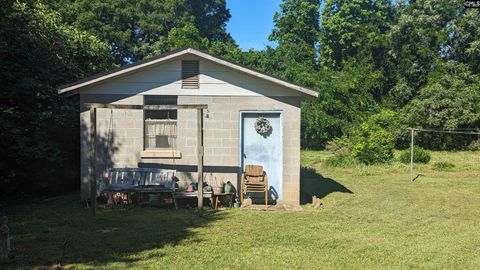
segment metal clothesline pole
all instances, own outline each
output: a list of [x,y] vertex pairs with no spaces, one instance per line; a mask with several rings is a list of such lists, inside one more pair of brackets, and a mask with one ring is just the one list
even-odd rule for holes
[[428,132],[438,133],[451,134],[477,135],[480,135],[480,132],[477,132],[478,128],[474,128],[454,129],[447,129],[425,128],[406,128],[411,131],[410,132],[411,136],[410,155],[410,180],[413,181],[415,180],[414,175],[414,169],[413,165],[414,161],[414,138],[415,132],[421,131]]
[[413,163],[414,145],[414,135],[415,129],[412,128],[410,129],[411,133],[411,142],[410,164],[410,180],[413,181],[414,181],[414,172]]

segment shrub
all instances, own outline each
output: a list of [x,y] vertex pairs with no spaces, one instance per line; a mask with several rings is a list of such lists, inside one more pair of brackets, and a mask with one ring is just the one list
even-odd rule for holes
[[[413,162],[416,163],[421,163],[425,164],[429,162],[431,158],[431,156],[429,152],[422,148],[418,146],[414,146],[413,153]],[[399,158],[402,163],[406,164],[410,163],[410,159],[411,151],[410,149],[406,149],[401,152],[401,153]]]
[[384,163],[389,161],[393,158],[393,154],[395,142],[395,139],[392,133],[377,125],[366,123],[362,123],[359,128],[355,130],[354,135],[352,152],[352,156],[365,164]]
[[374,125],[376,125],[393,133],[395,132],[398,127],[398,121],[399,123],[398,115],[397,113],[391,110],[386,109],[382,109],[381,111],[375,114],[371,115],[368,119],[368,123]]
[[434,170],[443,171],[449,170],[454,168],[455,166],[455,165],[449,162],[437,162],[433,164],[433,168]]
[[351,140],[347,137],[345,136],[341,136],[343,137],[337,137],[327,142],[326,146],[326,150],[334,154],[341,153],[350,153],[352,148],[352,144]]
[[333,139],[328,142],[326,146],[326,150],[327,150],[335,155],[326,159],[325,164],[332,167],[341,167],[354,165],[358,161],[351,155],[352,147],[352,143],[351,139],[346,136],[341,136],[343,137],[338,137]]
[[406,146],[406,142],[408,143],[410,138],[409,133],[405,132],[407,127],[402,121],[398,113],[391,110],[386,109],[382,109],[381,111],[377,113],[370,116],[367,121],[370,125],[375,125],[390,132],[394,137],[396,147]]
[[480,139],[473,141],[468,145],[467,150],[472,151],[479,151],[480,149]]
[[357,161],[355,158],[354,159],[350,153],[338,152],[335,155],[330,157],[325,160],[325,164],[326,166],[335,167],[342,167],[349,166],[353,165],[357,163]]

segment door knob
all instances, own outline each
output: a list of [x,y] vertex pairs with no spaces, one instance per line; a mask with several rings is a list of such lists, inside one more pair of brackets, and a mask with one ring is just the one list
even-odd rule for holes
[[247,158],[246,154],[243,154],[243,158],[247,159],[245,158]]

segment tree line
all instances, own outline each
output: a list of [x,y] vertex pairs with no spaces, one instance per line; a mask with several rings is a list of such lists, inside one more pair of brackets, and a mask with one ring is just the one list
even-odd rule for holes
[[[59,98],[55,87],[78,79],[182,47],[194,47],[247,66],[311,88],[319,92],[319,98],[302,104],[302,148],[324,149],[329,142],[347,141],[354,145],[352,152],[364,157],[360,149],[376,150],[375,145],[386,141],[398,148],[405,147],[408,139],[405,127],[423,127],[447,129],[476,128],[480,126],[480,10],[464,8],[463,1],[437,0],[394,1],[390,0],[284,0],[273,19],[275,25],[269,38],[277,44],[261,50],[242,51],[225,28],[230,16],[225,0],[160,0],[4,0],[0,5],[0,123],[0,142],[3,152],[0,164],[0,194],[6,194],[67,188],[77,186],[79,157],[78,102],[77,97]],[[434,134],[420,134],[417,139],[423,147],[434,149],[464,149],[478,146],[478,136],[454,136]]]

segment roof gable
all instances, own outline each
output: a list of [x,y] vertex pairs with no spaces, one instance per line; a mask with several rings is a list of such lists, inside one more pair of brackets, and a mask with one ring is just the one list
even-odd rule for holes
[[216,64],[230,68],[237,71],[287,88],[299,92],[304,96],[309,97],[318,97],[318,92],[309,89],[286,81],[242,66],[222,59],[192,48],[188,48],[170,52],[153,58],[152,58],[132,64],[104,73],[98,74],[58,88],[58,94],[75,93],[83,88],[103,82],[107,80],[126,75],[134,72],[138,72],[146,68],[159,64],[171,61],[184,55],[194,55],[200,58],[207,60]]

